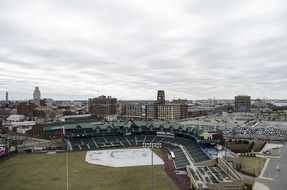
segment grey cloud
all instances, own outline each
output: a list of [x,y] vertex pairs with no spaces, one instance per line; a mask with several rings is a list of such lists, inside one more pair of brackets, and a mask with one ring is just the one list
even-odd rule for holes
[[[101,94],[111,95],[123,99],[147,99],[154,98],[157,89],[165,89],[168,98],[178,97],[202,99],[215,96],[219,98],[231,98],[238,93],[245,93],[255,97],[283,98],[287,96],[287,90],[285,86],[287,78],[285,72],[287,68],[285,51],[287,44],[285,19],[287,7],[284,1],[273,1],[269,3],[260,1],[248,2],[237,0],[215,2],[211,0],[197,1],[148,1],[144,3],[139,1],[87,1],[83,2],[79,0],[65,1],[48,0],[40,3],[34,0],[22,1],[7,1],[1,0],[0,8],[0,97],[7,90],[11,92],[12,97],[18,99],[26,99],[31,97],[34,86],[40,86],[44,96],[61,99],[84,99]],[[262,6],[257,10],[252,8],[256,3]]]

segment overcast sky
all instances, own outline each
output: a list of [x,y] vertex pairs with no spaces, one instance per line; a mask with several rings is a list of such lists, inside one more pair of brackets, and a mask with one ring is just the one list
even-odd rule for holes
[[39,86],[43,97],[49,97],[55,99],[85,99],[103,94],[113,96],[119,99],[155,99],[157,89],[165,90],[167,99],[178,98],[198,99],[213,98],[231,98],[239,94],[247,94],[255,98],[287,98],[287,0],[280,0],[168,0],[11,0],[0,0],[0,99],[4,99],[5,91],[9,91],[11,99],[30,99],[35,86]]

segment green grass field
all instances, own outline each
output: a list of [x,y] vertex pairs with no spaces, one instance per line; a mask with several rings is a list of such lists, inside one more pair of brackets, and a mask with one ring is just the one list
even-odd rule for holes
[[240,156],[239,159],[239,163],[241,167],[240,169],[243,171],[252,174],[256,174],[254,175],[259,176],[264,166],[266,159],[264,158],[258,157],[254,157]]
[[[0,190],[66,190],[67,186],[66,153],[58,153],[53,155],[41,154],[26,154],[18,155],[6,161],[0,162]],[[86,152],[75,152],[71,153],[68,153],[69,163],[69,190],[142,190],[151,189],[151,166],[137,167],[113,168],[89,164],[85,162],[85,158]],[[177,189],[173,182],[166,174],[163,166],[154,166],[154,190],[173,190]]]

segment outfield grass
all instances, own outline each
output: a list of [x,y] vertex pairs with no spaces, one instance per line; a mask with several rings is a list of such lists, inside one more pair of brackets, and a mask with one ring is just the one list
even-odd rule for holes
[[[0,189],[3,190],[67,190],[66,181],[67,177],[66,172],[66,153],[58,153],[53,155],[41,154],[26,154],[18,155],[6,161],[0,162]],[[69,163],[69,190],[142,190],[151,189],[151,166],[116,168],[100,166],[89,164],[85,162],[85,156],[86,152],[75,152],[71,153],[68,153]],[[177,188],[169,177],[165,174],[163,166],[154,166],[154,189],[171,190],[175,190]]]
[[259,176],[264,166],[266,160],[265,158],[257,157],[240,156],[239,159],[240,170],[247,173],[251,174],[255,174],[255,176]]

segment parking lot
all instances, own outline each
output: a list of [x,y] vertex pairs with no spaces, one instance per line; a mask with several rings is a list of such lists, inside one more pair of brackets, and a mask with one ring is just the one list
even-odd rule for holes
[[229,137],[245,138],[250,139],[254,138],[270,140],[279,140],[279,141],[283,140],[287,140],[287,129],[271,127],[253,127],[255,128],[247,127],[228,127],[230,128],[225,128],[225,130],[223,132],[224,136]]
[[283,129],[276,128],[272,127],[264,128],[258,128],[240,127],[236,127],[232,128],[225,128],[227,129],[223,132],[226,134],[243,134],[250,135],[248,134],[257,135],[280,136],[287,136],[287,130]]

